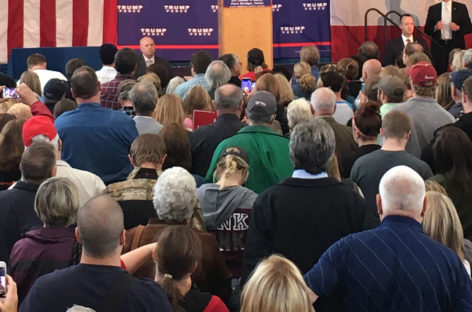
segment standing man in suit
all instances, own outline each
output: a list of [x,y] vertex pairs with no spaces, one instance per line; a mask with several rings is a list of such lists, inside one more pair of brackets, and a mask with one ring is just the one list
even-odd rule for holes
[[429,47],[426,41],[420,36],[414,36],[415,25],[413,17],[409,14],[403,14],[400,18],[400,27],[402,31],[402,35],[390,41],[387,45],[382,63],[383,66],[394,65],[401,67],[405,67],[405,66],[402,60],[402,54],[406,45],[409,43],[418,42],[423,48],[423,50],[429,57],[431,54]]
[[[166,60],[162,58],[156,56],[156,49],[154,39],[148,36],[146,36],[141,38],[140,43],[140,50],[143,56],[138,56],[137,68],[135,74],[135,79],[136,79],[145,74],[148,67],[153,64],[160,63],[167,69],[170,74],[170,63]],[[164,77],[158,77],[161,79]]]
[[464,35],[472,32],[472,26],[466,5],[450,0],[442,0],[440,3],[430,6],[428,12],[424,30],[426,34],[430,35],[432,38],[440,43],[440,47],[432,43],[432,55],[434,64],[439,75],[447,70],[449,52],[455,48],[465,49],[465,44]]

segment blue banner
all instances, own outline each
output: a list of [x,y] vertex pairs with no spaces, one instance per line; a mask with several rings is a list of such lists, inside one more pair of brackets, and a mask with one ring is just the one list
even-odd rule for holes
[[201,50],[207,50],[214,58],[218,58],[218,35],[217,0],[118,0],[118,45],[139,45],[139,40],[144,36],[149,36],[153,38],[156,44],[157,54],[169,60],[178,61],[189,60],[192,53]]
[[301,47],[305,45],[317,44],[322,60],[331,61],[330,13],[329,0],[308,0],[303,1],[283,0],[273,0],[273,28],[274,58],[298,58]]

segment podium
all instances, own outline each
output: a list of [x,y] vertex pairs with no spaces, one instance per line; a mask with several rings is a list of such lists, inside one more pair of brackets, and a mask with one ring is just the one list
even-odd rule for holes
[[[255,48],[259,48],[264,52],[265,62],[269,68],[273,68],[273,22],[271,1],[265,0],[270,5],[264,6],[232,7],[228,7],[224,5],[225,0],[218,0],[219,54],[220,56],[224,54],[231,53],[236,54],[242,63],[241,72],[243,74],[247,72],[247,54],[250,49]],[[264,2],[259,0],[253,2]]]

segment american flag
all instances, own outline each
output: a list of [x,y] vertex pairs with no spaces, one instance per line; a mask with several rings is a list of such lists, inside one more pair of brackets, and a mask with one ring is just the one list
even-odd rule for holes
[[11,48],[60,47],[83,46],[98,46],[105,42],[116,43],[117,30],[116,26],[117,18],[117,0],[0,0],[0,63],[7,63]]

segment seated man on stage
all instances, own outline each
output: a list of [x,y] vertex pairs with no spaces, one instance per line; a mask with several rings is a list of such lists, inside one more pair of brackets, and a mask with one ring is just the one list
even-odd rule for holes
[[402,60],[402,56],[405,46],[409,43],[417,42],[422,46],[425,53],[429,56],[431,55],[429,46],[426,42],[422,37],[413,35],[415,27],[414,21],[413,17],[409,14],[403,14],[400,19],[400,27],[402,31],[402,35],[390,41],[387,45],[382,63],[383,66],[394,65],[401,67],[405,67],[405,66]]

